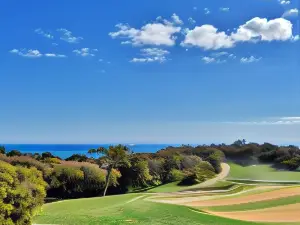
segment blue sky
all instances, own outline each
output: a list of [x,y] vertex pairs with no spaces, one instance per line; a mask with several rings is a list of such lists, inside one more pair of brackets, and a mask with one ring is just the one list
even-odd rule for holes
[[139,1],[135,0],[87,1],[11,1],[5,0],[0,2],[0,25],[2,33],[0,37],[0,99],[1,103],[0,118],[0,143],[110,143],[114,142],[137,143],[190,143],[231,142],[239,138],[260,142],[268,141],[281,144],[290,143],[300,143],[300,133],[299,18],[298,14],[299,4],[298,0],[243,0],[242,4],[236,0],[178,1]]

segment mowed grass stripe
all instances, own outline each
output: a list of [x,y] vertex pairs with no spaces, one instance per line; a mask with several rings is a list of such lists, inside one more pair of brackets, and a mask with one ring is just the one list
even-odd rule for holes
[[256,202],[244,204],[239,204],[227,206],[220,206],[206,208],[210,211],[223,212],[243,211],[252,210],[256,210],[269,208],[286,205],[300,203],[300,195],[298,196],[294,196],[283,198],[272,200]]

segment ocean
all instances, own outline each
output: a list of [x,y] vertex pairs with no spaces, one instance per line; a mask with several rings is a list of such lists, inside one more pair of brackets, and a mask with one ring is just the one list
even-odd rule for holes
[[[50,152],[54,155],[64,159],[74,154],[84,154],[88,156],[92,156],[87,153],[89,149],[101,147],[108,147],[110,144],[2,144],[6,147],[6,151],[17,150],[23,153],[37,153]],[[135,153],[153,153],[158,151],[171,145],[172,144],[129,144],[128,147]],[[172,146],[179,146],[173,144]]]

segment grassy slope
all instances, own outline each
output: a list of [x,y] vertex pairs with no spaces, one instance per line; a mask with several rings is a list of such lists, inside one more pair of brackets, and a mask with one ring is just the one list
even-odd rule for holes
[[221,212],[239,211],[254,210],[259,209],[263,209],[280,206],[291,204],[300,203],[300,196],[294,196],[290,197],[272,200],[267,201],[255,202],[244,204],[240,204],[227,206],[209,207],[208,209],[212,211]]
[[281,181],[300,181],[300,172],[280,171],[278,171],[274,169],[268,165],[264,165],[250,166],[244,167],[236,164],[230,163],[230,168],[231,166],[229,177],[227,178],[232,179],[249,179],[260,180]]
[[109,225],[128,224],[159,225],[165,224],[174,225],[180,225],[184,224],[195,225],[247,225],[256,224],[258,223],[253,223],[231,220],[203,214],[195,213],[188,208],[183,206],[171,205],[157,203],[146,201],[139,199],[132,202],[127,202],[141,195],[139,194],[129,194],[127,195],[113,196],[102,198],[95,198],[65,201],[45,205],[41,214],[35,217],[34,223],[41,224],[53,224],[76,225],[89,225],[104,224]]

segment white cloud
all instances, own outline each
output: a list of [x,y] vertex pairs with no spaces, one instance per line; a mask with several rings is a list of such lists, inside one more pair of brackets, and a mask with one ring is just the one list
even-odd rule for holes
[[60,38],[60,39],[69,43],[78,43],[82,40],[84,39],[81,37],[77,37],[73,36],[72,32],[64,28],[61,28],[56,31],[58,31],[63,35]]
[[293,26],[291,22],[285,19],[281,18],[274,19],[269,21],[265,18],[255,17],[249,21],[239,27],[236,32],[231,34],[232,39],[236,42],[243,41],[273,41],[275,40],[280,41],[284,41],[292,38],[292,28]]
[[197,22],[191,17],[190,18],[189,16],[188,21],[190,24],[195,24]]
[[44,54],[46,57],[59,58],[66,58],[67,56],[62,54],[48,53]]
[[300,37],[299,35],[296,35],[292,37],[291,41],[294,42],[299,41]]
[[236,122],[227,122],[225,123],[230,123],[246,125],[300,125],[300,117],[283,117],[279,118],[267,118],[263,120],[259,121],[250,121],[240,122],[242,121]]
[[222,51],[224,52],[220,52],[212,53],[211,55],[218,58],[219,57],[226,56],[230,53],[226,52]]
[[56,43],[52,43],[53,46],[58,46],[58,44]]
[[105,61],[102,59],[97,60],[100,62],[101,62]]
[[209,9],[208,8],[204,8],[204,14],[206,14],[206,15],[211,13]]
[[241,58],[240,62],[243,63],[251,63],[260,61],[262,58],[260,57],[261,58],[256,58],[253,56],[252,56],[248,57],[249,58],[245,57]]
[[61,54],[51,53],[47,53],[43,54],[38,50],[34,50],[30,49],[28,50],[24,49],[18,50],[19,49],[14,49],[10,51],[10,53],[19,55],[20,56],[31,58],[38,58],[44,56],[44,57],[59,58],[65,58],[68,56]]
[[136,57],[129,62],[138,63],[145,62],[143,63],[150,62],[159,62],[161,63],[166,61],[167,60],[166,55],[168,55],[170,53],[169,51],[157,48],[146,48],[140,50],[141,54],[143,57],[136,58]]
[[297,17],[299,12],[300,11],[296,8],[292,9],[291,9],[284,12],[282,16],[283,18],[292,17]]
[[222,7],[221,6],[220,11],[227,12],[231,11],[230,10],[230,8],[226,7]]
[[157,48],[144,48],[146,49],[141,49],[141,51],[143,55],[152,56],[161,56],[169,54],[169,51]]
[[174,13],[171,17],[173,21],[175,24],[182,25],[183,23],[183,22],[178,15]]
[[204,56],[206,57],[202,57],[202,61],[203,61],[208,64],[211,63],[215,62],[217,60],[215,58],[211,57]]
[[207,64],[216,63],[220,64],[221,63],[225,63],[226,61],[227,60],[223,60],[212,57],[207,56],[203,56],[205,57],[202,57],[202,61]]
[[95,49],[92,49],[92,50],[88,48],[82,48],[80,49],[76,49],[72,51],[76,54],[76,55],[84,57],[90,56],[92,57],[96,55],[93,53],[99,50],[96,49],[97,50],[95,51]]
[[229,53],[228,58],[234,59],[238,58],[233,54],[230,54]]
[[281,5],[289,5],[291,2],[288,0],[278,0]]
[[14,49],[10,51],[10,53],[19,55],[20,56],[31,58],[38,58],[42,56],[42,54],[38,51],[40,50],[36,50],[30,49],[28,50],[24,49],[18,50],[19,49]]
[[[216,59],[218,63],[224,62],[228,61],[224,59],[229,59],[233,60],[237,58],[234,54],[223,51],[221,52],[219,52],[211,53],[211,57],[215,58]],[[222,59],[224,60],[221,60]]]
[[45,32],[40,28],[37,29],[35,29],[34,32],[44,37],[49,39],[53,39],[55,37],[49,33]]
[[197,7],[193,7],[193,10],[196,11],[197,11],[198,8]]
[[215,50],[223,48],[230,48],[234,46],[234,41],[224,32],[218,32],[218,29],[211,25],[204,25],[199,27],[197,25],[193,30],[189,30],[186,35],[184,41],[180,44],[183,46],[196,46],[202,48],[206,50],[212,49]]
[[128,25],[122,24],[117,24],[116,26],[119,30],[116,32],[110,32],[109,35],[113,38],[125,38],[130,39],[125,42],[126,44],[130,43],[133,45],[157,45],[157,46],[161,45],[172,46],[175,44],[176,36],[173,35],[180,32],[181,28],[173,25],[169,23],[168,24],[162,23],[149,23],[139,29],[132,28]]

